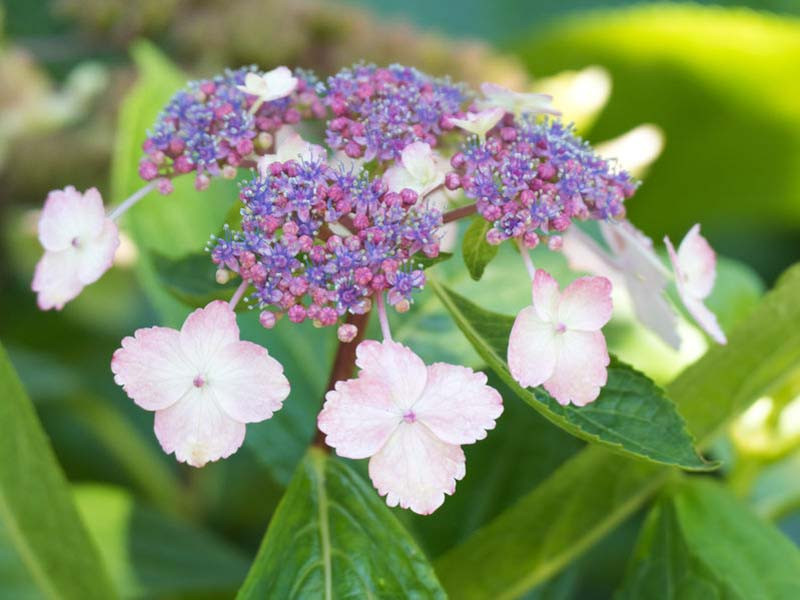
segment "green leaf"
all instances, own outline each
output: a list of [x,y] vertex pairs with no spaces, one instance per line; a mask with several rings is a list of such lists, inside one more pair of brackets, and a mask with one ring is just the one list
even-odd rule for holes
[[100,549],[107,566],[121,594],[126,597],[159,597],[186,594],[230,593],[236,590],[247,573],[248,561],[241,553],[214,536],[188,523],[137,504],[125,490],[111,486],[91,484],[76,486],[74,492],[78,507],[95,542]]
[[[211,260],[210,255],[206,253],[190,254],[177,259],[173,259],[153,252],[151,257],[154,270],[160,285],[177,299],[189,307],[203,307],[213,300],[229,300],[241,282],[237,277],[223,285],[218,284],[215,278],[217,267]],[[242,309],[241,303],[238,308]]]
[[427,256],[421,252],[417,252],[411,259],[411,264],[421,269],[427,269],[435,265],[448,260],[453,257],[451,252],[440,252],[437,256],[432,258]]
[[779,599],[800,597],[800,550],[772,525],[762,521],[728,491],[713,481],[697,479],[674,484],[649,514],[618,597],[621,600],[642,598],[672,600],[716,598],[748,598]]
[[472,221],[465,233],[462,242],[462,255],[465,263],[472,278],[476,281],[480,280],[488,263],[494,259],[498,252],[499,246],[489,244],[486,239],[486,233],[491,229],[492,225],[489,221],[479,217],[475,217]]
[[[598,446],[590,446],[563,465],[538,487],[463,543],[436,561],[436,571],[451,597],[470,599],[515,597],[555,574],[589,546],[636,511],[670,474],[670,470],[620,456]],[[705,356],[679,376],[667,389],[695,433],[701,448],[708,445],[721,425],[745,409],[755,399],[765,394],[800,365],[800,269],[799,265],[789,270],[746,320],[730,333],[728,345],[711,348]]]
[[261,547],[249,574],[239,593],[238,598],[396,598],[446,598],[427,560],[409,535],[391,513],[382,500],[362,479],[342,462],[327,455],[317,448],[312,448],[298,468],[293,480],[273,517]]
[[585,407],[563,406],[541,390],[532,391],[519,386],[511,375],[504,359],[513,318],[486,311],[432,280],[431,285],[451,314],[459,327],[481,356],[518,397],[530,405],[551,421],[574,435],[588,441],[602,444],[613,450],[657,463],[677,466],[690,470],[706,470],[715,466],[705,462],[696,454],[692,439],[674,405],[648,377],[614,359],[608,369],[608,381],[597,400]]
[[4,349],[0,346],[0,467],[0,571],[3,581],[12,581],[23,589],[36,590],[38,597],[71,599],[112,598],[116,595],[95,548],[82,524],[63,474],[31,404],[9,361]]

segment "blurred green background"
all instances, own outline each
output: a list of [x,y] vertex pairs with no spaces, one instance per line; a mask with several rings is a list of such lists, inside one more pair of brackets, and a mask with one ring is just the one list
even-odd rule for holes
[[[666,234],[677,240],[697,221],[722,257],[720,285],[711,302],[727,328],[743,318],[759,296],[800,253],[800,2],[794,0],[731,1],[699,4],[569,0],[438,3],[417,1],[354,0],[345,4],[318,1],[200,0],[5,0],[0,49],[0,337],[31,396],[115,579],[131,597],[225,596],[238,587],[295,464],[313,434],[313,418],[329,368],[325,360],[310,364],[304,358],[314,348],[328,358],[334,350],[330,333],[307,329],[301,340],[280,327],[267,334],[245,318],[244,334],[263,343],[285,363],[299,399],[271,422],[249,427],[247,447],[229,460],[198,471],[177,465],[161,453],[152,434],[152,416],[137,409],[114,384],[107,364],[121,337],[165,318],[165,305],[146,288],[135,242],[127,241],[118,266],[60,313],[39,313],[29,283],[39,251],[35,238],[35,212],[51,188],[96,186],[113,205],[110,169],[120,103],[137,78],[129,49],[136,40],[147,37],[188,74],[207,77],[225,66],[285,64],[313,68],[322,76],[362,58],[380,63],[401,62],[475,83],[496,79],[521,90],[557,73],[598,65],[609,71],[612,87],[607,104],[582,131],[593,142],[608,140],[646,122],[663,131],[665,147],[630,204],[630,218],[657,241]],[[470,464],[491,470],[492,452],[515,452],[517,463],[480,497],[480,483],[467,478],[439,514],[426,521],[401,515],[431,556],[441,553],[525,493],[582,445],[524,409],[503,425],[508,446],[475,451]],[[732,457],[728,475],[738,493],[800,540],[798,436],[776,439],[765,423],[764,441],[741,429],[718,443],[719,456]],[[636,519],[622,526],[552,585],[567,597],[607,597],[618,581],[636,531]],[[478,361],[427,292],[410,314],[396,320],[397,337],[411,342],[426,359]],[[441,277],[490,308],[511,314],[526,301],[526,287],[509,285],[520,273],[514,253],[503,251],[480,284],[470,282],[457,258],[441,266]],[[609,331],[612,348],[663,382],[703,348],[671,353],[621,318]],[[217,192],[234,201],[233,187]],[[526,434],[533,427],[540,433],[533,442]],[[512,473],[526,471],[522,484]],[[161,543],[166,530],[173,544]],[[168,248],[170,239],[153,242]]]

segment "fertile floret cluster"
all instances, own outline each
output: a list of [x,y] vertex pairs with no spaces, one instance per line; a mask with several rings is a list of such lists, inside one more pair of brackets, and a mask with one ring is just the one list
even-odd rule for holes
[[388,301],[402,310],[410,301],[411,293],[424,285],[425,276],[413,257],[418,252],[433,258],[439,251],[437,228],[441,225],[441,212],[418,203],[418,195],[409,189],[399,193],[388,191],[381,179],[371,177],[367,172],[332,168],[322,161],[291,161],[273,163],[267,171],[242,187],[240,198],[244,204],[242,230],[228,239],[218,239],[211,253],[214,262],[239,273],[244,280],[252,282],[255,290],[250,297],[262,310],[262,325],[271,326],[277,313],[286,313],[292,322],[301,322],[308,318],[321,325],[333,325],[347,312],[358,314],[369,310],[373,293],[386,291]]
[[390,160],[399,158],[403,149],[413,142],[424,142],[435,148],[441,133],[452,128],[449,119],[460,115],[465,96],[461,88],[443,79],[435,79],[412,68],[395,65],[385,68],[378,68],[373,65],[359,65],[349,69],[344,69],[328,80],[328,93],[326,101],[334,116],[327,125],[327,142],[331,148],[343,150],[350,158]]
[[302,119],[323,117],[326,111],[318,95],[321,89],[312,76],[302,72],[296,73],[297,82],[294,90],[286,96],[267,101],[245,91],[245,82],[249,74],[262,76],[255,67],[246,67],[209,79],[190,82],[186,89],[178,92],[165,107],[143,145],[146,156],[139,163],[139,176],[148,181],[196,171],[196,185],[201,190],[209,184],[209,176],[226,175],[234,178],[237,168],[256,155],[264,154],[273,146],[273,135],[282,125],[298,123]]
[[512,238],[521,240],[528,249],[537,246],[543,234],[551,236],[551,244],[558,245],[559,233],[566,230],[574,219],[621,219],[625,212],[623,201],[635,192],[636,184],[626,172],[619,170],[595,153],[588,143],[576,136],[572,127],[555,120],[538,121],[532,118],[515,119],[514,115],[508,114],[487,135],[484,142],[472,137],[450,161],[456,172],[447,175],[446,182],[449,189],[463,188],[465,195],[475,200],[477,211],[494,226],[487,234],[487,240],[495,245]]

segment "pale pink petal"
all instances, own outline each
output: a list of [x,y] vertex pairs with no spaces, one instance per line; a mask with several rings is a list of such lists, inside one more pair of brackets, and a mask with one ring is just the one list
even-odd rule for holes
[[421,397],[411,409],[414,418],[428,427],[434,435],[443,441],[452,444],[469,444],[486,437],[486,431],[494,428],[496,420],[503,411],[502,398],[496,390],[486,385],[487,379],[484,374],[465,367],[441,363],[435,363],[428,367],[427,384]]
[[73,187],[69,186],[63,190],[55,190],[50,192],[45,202],[39,222],[39,239],[42,245],[46,250],[57,251],[69,248],[76,239],[83,241],[98,236],[103,228],[105,213],[101,196],[94,187],[82,194]]
[[595,240],[575,226],[571,226],[563,235],[563,242],[561,250],[568,262],[569,266],[572,270],[588,272],[597,275],[606,277],[612,280],[620,276],[619,266],[611,255],[602,248]]
[[627,291],[632,301],[635,315],[640,322],[655,333],[670,346],[676,349],[680,347],[681,340],[677,330],[677,316],[660,289],[655,291],[652,286],[633,275],[625,277]]
[[556,362],[555,329],[552,323],[542,320],[533,306],[528,306],[520,311],[516,318],[510,334],[508,349],[508,362],[510,371],[515,380],[523,387],[534,387],[540,385],[552,376]]
[[404,345],[391,341],[378,342],[371,340],[364,340],[358,347],[356,351],[356,363],[367,375],[377,378],[385,384],[387,393],[396,406],[403,410],[410,407],[417,401],[425,387],[427,376],[427,369],[423,361],[412,351]]
[[202,368],[213,363],[217,353],[228,345],[239,341],[239,330],[234,312],[226,302],[218,300],[210,302],[206,307],[198,309],[191,313],[184,323],[181,329],[181,346],[188,359],[195,365]]
[[475,113],[468,113],[463,119],[453,118],[450,119],[451,123],[467,132],[475,134],[482,138],[490,130],[502,119],[506,111],[500,107],[494,107]]
[[612,284],[606,277],[584,277],[576,280],[569,285],[562,294],[558,309],[558,322],[571,330],[595,331],[600,329],[610,320],[613,309],[611,297]]
[[163,410],[158,410],[155,415],[154,430],[163,450],[168,454],[174,452],[177,460],[195,467],[202,467],[208,462],[228,457],[242,445],[245,436],[246,428],[244,424],[231,418],[222,411],[215,402],[212,394],[202,388],[193,388],[193,390],[177,403]]
[[264,100],[268,101],[284,97],[290,95],[298,86],[299,80],[293,76],[291,70],[284,66],[280,66],[270,71],[266,72],[263,76],[267,93],[262,96]]
[[58,310],[62,309],[65,303],[77,297],[84,287],[77,275],[78,265],[78,256],[71,247],[67,249],[57,252],[46,251],[36,266],[32,283],[32,290],[37,293],[37,303],[40,309],[47,310],[54,308]]
[[544,270],[538,269],[535,273],[532,285],[532,292],[533,304],[541,320],[556,324],[558,316],[558,306],[561,296],[558,284],[554,278]]
[[609,357],[604,336],[600,331],[567,331],[562,334],[557,342],[557,359],[554,373],[544,384],[545,389],[562,405],[572,404],[583,406],[595,400],[598,396],[601,388],[607,381],[607,367],[609,363]]
[[682,240],[677,252],[677,257],[684,280],[684,284],[687,290],[692,296],[701,300],[706,298],[710,294],[714,284],[716,273],[716,254],[707,241],[700,233],[700,224],[695,224]]
[[289,382],[284,375],[282,365],[268,354],[265,348],[251,342],[241,341],[226,346],[217,352],[204,377],[204,383],[213,394],[219,407],[231,418],[244,423],[259,422],[271,417],[273,413],[280,409],[290,390]]
[[727,338],[722,330],[714,313],[706,307],[702,300],[691,297],[687,297],[682,299],[686,308],[701,328],[713,339],[720,344],[727,344]]
[[406,146],[401,153],[401,160],[403,165],[412,176],[419,180],[424,180],[430,177],[436,169],[433,151],[428,143],[421,142],[415,142]]
[[390,191],[399,192],[406,188],[417,191],[418,183],[406,168],[401,165],[395,164],[387,169],[382,178],[387,187]]
[[118,228],[111,219],[105,219],[100,234],[94,238],[83,243],[76,249],[79,257],[77,276],[82,283],[87,285],[96,281],[112,266],[114,256],[120,243]]
[[129,336],[124,338],[112,357],[111,366],[115,381],[141,407],[147,410],[160,410],[172,405],[193,389],[193,381],[198,373],[182,351],[179,332],[173,329],[161,327],[153,327],[137,330],[133,337]]
[[437,438],[429,429],[420,423],[403,423],[397,429],[382,449],[370,459],[369,468],[370,478],[381,496],[386,496],[387,505],[411,509],[415,513],[426,515],[436,510],[444,501],[445,494],[452,495],[455,490],[456,481],[462,479],[465,473],[465,458],[460,446],[446,443]]
[[318,428],[327,435],[325,444],[336,449],[338,455],[349,458],[365,458],[373,455],[381,449],[398,426],[402,420],[402,411],[391,398],[391,394],[385,381],[374,375],[362,371],[357,379],[336,382],[334,390],[327,392],[323,409],[318,417]]
[[[726,343],[726,338],[720,327],[714,314],[703,304],[702,299],[694,295],[692,286],[687,286],[687,277],[683,270],[682,263],[669,238],[665,236],[664,240],[674,270],[677,289],[681,301],[700,327],[705,331],[716,341],[722,344]],[[691,230],[686,238],[693,232]]]

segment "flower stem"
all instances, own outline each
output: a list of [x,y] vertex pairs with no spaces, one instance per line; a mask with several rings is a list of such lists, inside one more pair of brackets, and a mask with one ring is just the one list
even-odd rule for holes
[[378,312],[379,320],[384,340],[389,341],[393,341],[389,324],[384,300],[382,291],[376,294],[376,300]]
[[518,244],[521,256],[531,280],[533,280],[535,276],[536,270],[530,255],[530,251],[520,242],[518,240]]
[[[363,339],[369,319],[370,313],[368,312],[363,314],[350,314],[347,316],[346,323],[355,325],[357,329],[357,336],[350,342],[346,343],[340,342],[337,351],[330,374],[328,384],[326,390],[333,390],[337,381],[345,380],[351,377],[355,368],[356,348]],[[329,450],[325,443],[325,435],[317,429],[315,437],[312,443],[313,445],[324,449]]]
[[475,213],[477,209],[475,203],[469,205],[463,206],[444,213],[442,220],[444,224],[455,221]]
[[240,301],[246,290],[249,287],[250,281],[244,279],[236,290],[230,300],[229,303],[231,310],[235,310],[235,308],[239,301]]
[[134,193],[122,202],[108,214],[108,218],[112,220],[116,220],[124,214],[129,209],[137,203],[156,187],[156,182],[152,181]]

